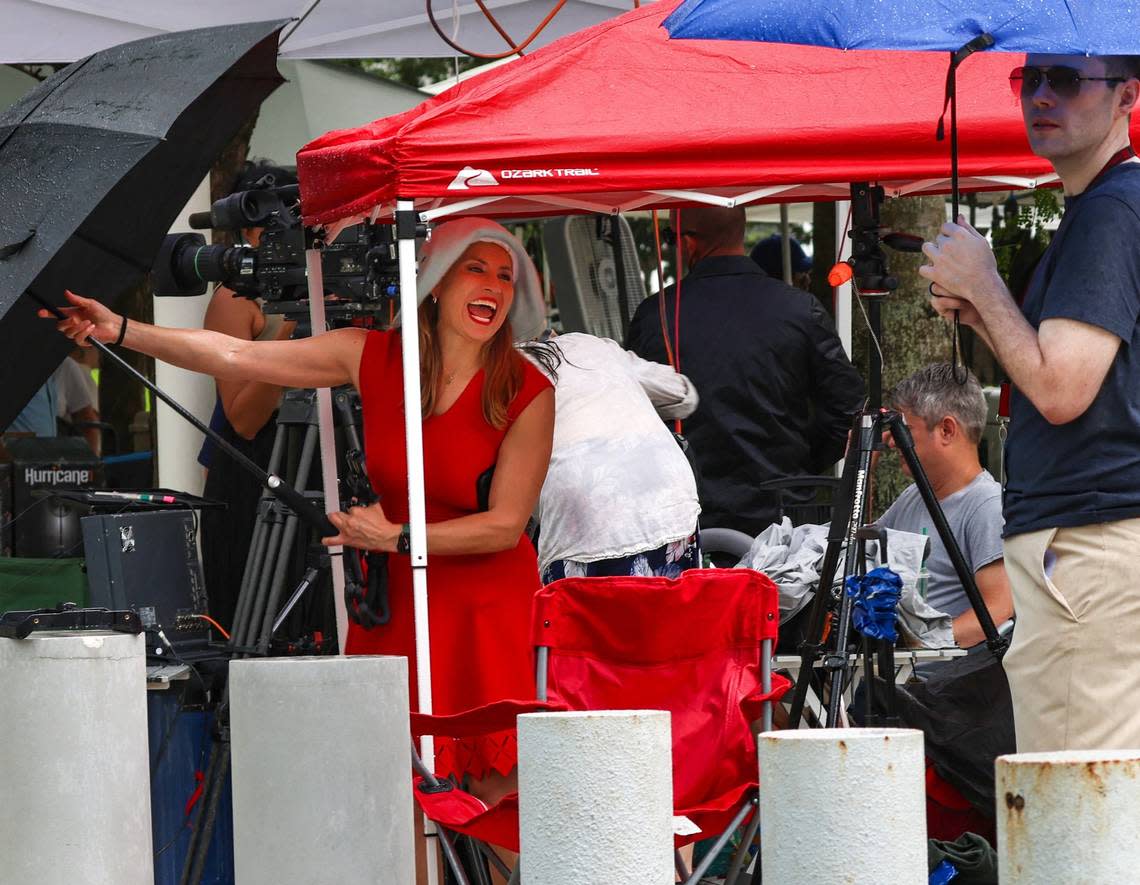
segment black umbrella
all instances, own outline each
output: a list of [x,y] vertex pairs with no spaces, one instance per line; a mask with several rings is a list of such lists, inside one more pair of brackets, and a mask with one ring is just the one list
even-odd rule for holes
[[61,306],[65,287],[110,303],[148,272],[166,233],[218,155],[282,80],[276,66],[278,34],[285,20],[209,28],[161,35],[110,48],[66,67],[0,115],[0,375],[4,380],[0,402],[0,428],[6,428],[73,346],[48,322],[36,317],[37,299]]

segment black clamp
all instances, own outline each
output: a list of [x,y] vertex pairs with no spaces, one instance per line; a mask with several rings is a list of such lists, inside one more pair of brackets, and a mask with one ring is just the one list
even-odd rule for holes
[[421,780],[417,785],[417,789],[422,793],[430,795],[439,794],[452,791],[455,787],[452,782],[444,778],[436,778],[434,784],[425,779]]
[[427,225],[420,221],[419,213],[413,210],[396,210],[394,214],[397,238],[402,240],[419,238],[427,235]]
[[54,631],[107,631],[134,634],[141,633],[144,628],[137,614],[133,611],[111,610],[104,608],[80,608],[74,603],[61,603],[53,609],[42,609],[23,611],[12,611],[0,615],[0,638],[25,639],[33,632]]

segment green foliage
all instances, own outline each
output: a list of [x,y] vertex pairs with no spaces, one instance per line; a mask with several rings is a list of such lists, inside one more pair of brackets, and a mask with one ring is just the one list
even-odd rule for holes
[[485,63],[483,60],[464,56],[457,58],[392,58],[370,59],[348,59],[337,61],[345,66],[406,85],[413,88],[419,88],[477,67]]
[[999,271],[1012,292],[1017,293],[1022,289],[1026,281],[1025,277],[1049,243],[1051,232],[1045,229],[1046,224],[1061,217],[1062,211],[1057,190],[1040,188],[1032,191],[1032,204],[1024,205],[1018,202],[1016,212],[1009,211],[1011,205],[999,216],[997,211],[990,234]]
[[[651,215],[643,216],[625,215],[625,219],[629,223],[637,250],[640,268],[647,282],[657,273],[657,248]],[[676,279],[675,249],[672,240],[665,242],[668,224],[668,213],[659,211],[659,223],[661,230],[663,275],[665,280]]]
[[67,66],[61,63],[28,64],[14,63],[6,66],[8,66],[25,74],[40,82],[46,79],[53,74]]

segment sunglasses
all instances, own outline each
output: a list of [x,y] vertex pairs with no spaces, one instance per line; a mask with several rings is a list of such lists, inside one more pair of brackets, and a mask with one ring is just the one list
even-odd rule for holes
[[1083,76],[1078,69],[1067,66],[1055,66],[1044,68],[1029,66],[1020,66],[1012,70],[1009,79],[1013,94],[1022,98],[1029,98],[1036,94],[1043,81],[1047,82],[1050,89],[1059,99],[1073,99],[1080,91],[1082,81],[1098,81],[1112,83],[1124,83],[1128,78],[1116,77],[1099,77]]
[[[676,238],[677,233],[671,225],[666,225],[661,227],[661,236],[664,241],[671,241]],[[698,236],[698,232],[690,229],[683,229],[679,232],[681,236]]]

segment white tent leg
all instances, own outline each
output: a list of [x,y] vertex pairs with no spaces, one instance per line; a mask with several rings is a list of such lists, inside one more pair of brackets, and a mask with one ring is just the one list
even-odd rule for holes
[[[326,512],[339,512],[339,487],[337,471],[334,429],[330,389],[318,387],[317,393],[319,436],[321,455],[322,479]],[[308,284],[311,333],[314,337],[326,331],[325,307],[322,269],[320,252],[310,248],[306,253],[306,265]],[[330,548],[330,559],[339,654],[344,654],[348,628],[347,610],[344,597],[345,581],[344,563],[340,554],[344,548]]]
[[787,203],[780,203],[779,208],[780,229],[781,237],[781,263],[783,279],[786,284],[792,285],[793,276],[791,262],[789,208]]
[[[834,288],[835,302],[835,316],[837,331],[841,342],[849,358],[852,356],[852,322],[853,316],[852,287],[850,283]],[[849,200],[835,201],[835,225],[836,237],[842,237],[841,241],[837,243],[838,261],[845,261],[850,255],[850,238],[843,235],[851,205]],[[821,260],[827,256],[819,256]]]
[[[836,330],[842,345],[849,359],[853,353],[852,324],[853,298],[853,288],[850,282],[833,289],[834,298]],[[837,261],[845,261],[850,255],[850,238],[843,234],[851,205],[849,200],[839,200],[834,203],[835,233],[837,239]],[[842,475],[843,462],[836,463],[834,472],[837,477]],[[816,255],[815,261],[819,261],[829,257]]]
[[[418,308],[415,254],[415,233],[398,238],[398,252],[400,283],[400,312],[403,319],[401,330],[409,501],[410,552],[413,587],[417,683],[419,711],[429,714],[433,711],[429,628],[426,541],[426,510],[425,506],[419,347],[417,318]],[[430,735],[421,738],[421,759],[430,770],[434,770],[434,741]],[[429,851],[427,867],[429,882],[433,885],[439,880],[434,851]],[[397,220],[405,213],[413,212],[413,201],[399,200],[396,207]],[[434,825],[425,816],[424,831],[429,837],[435,833]]]

